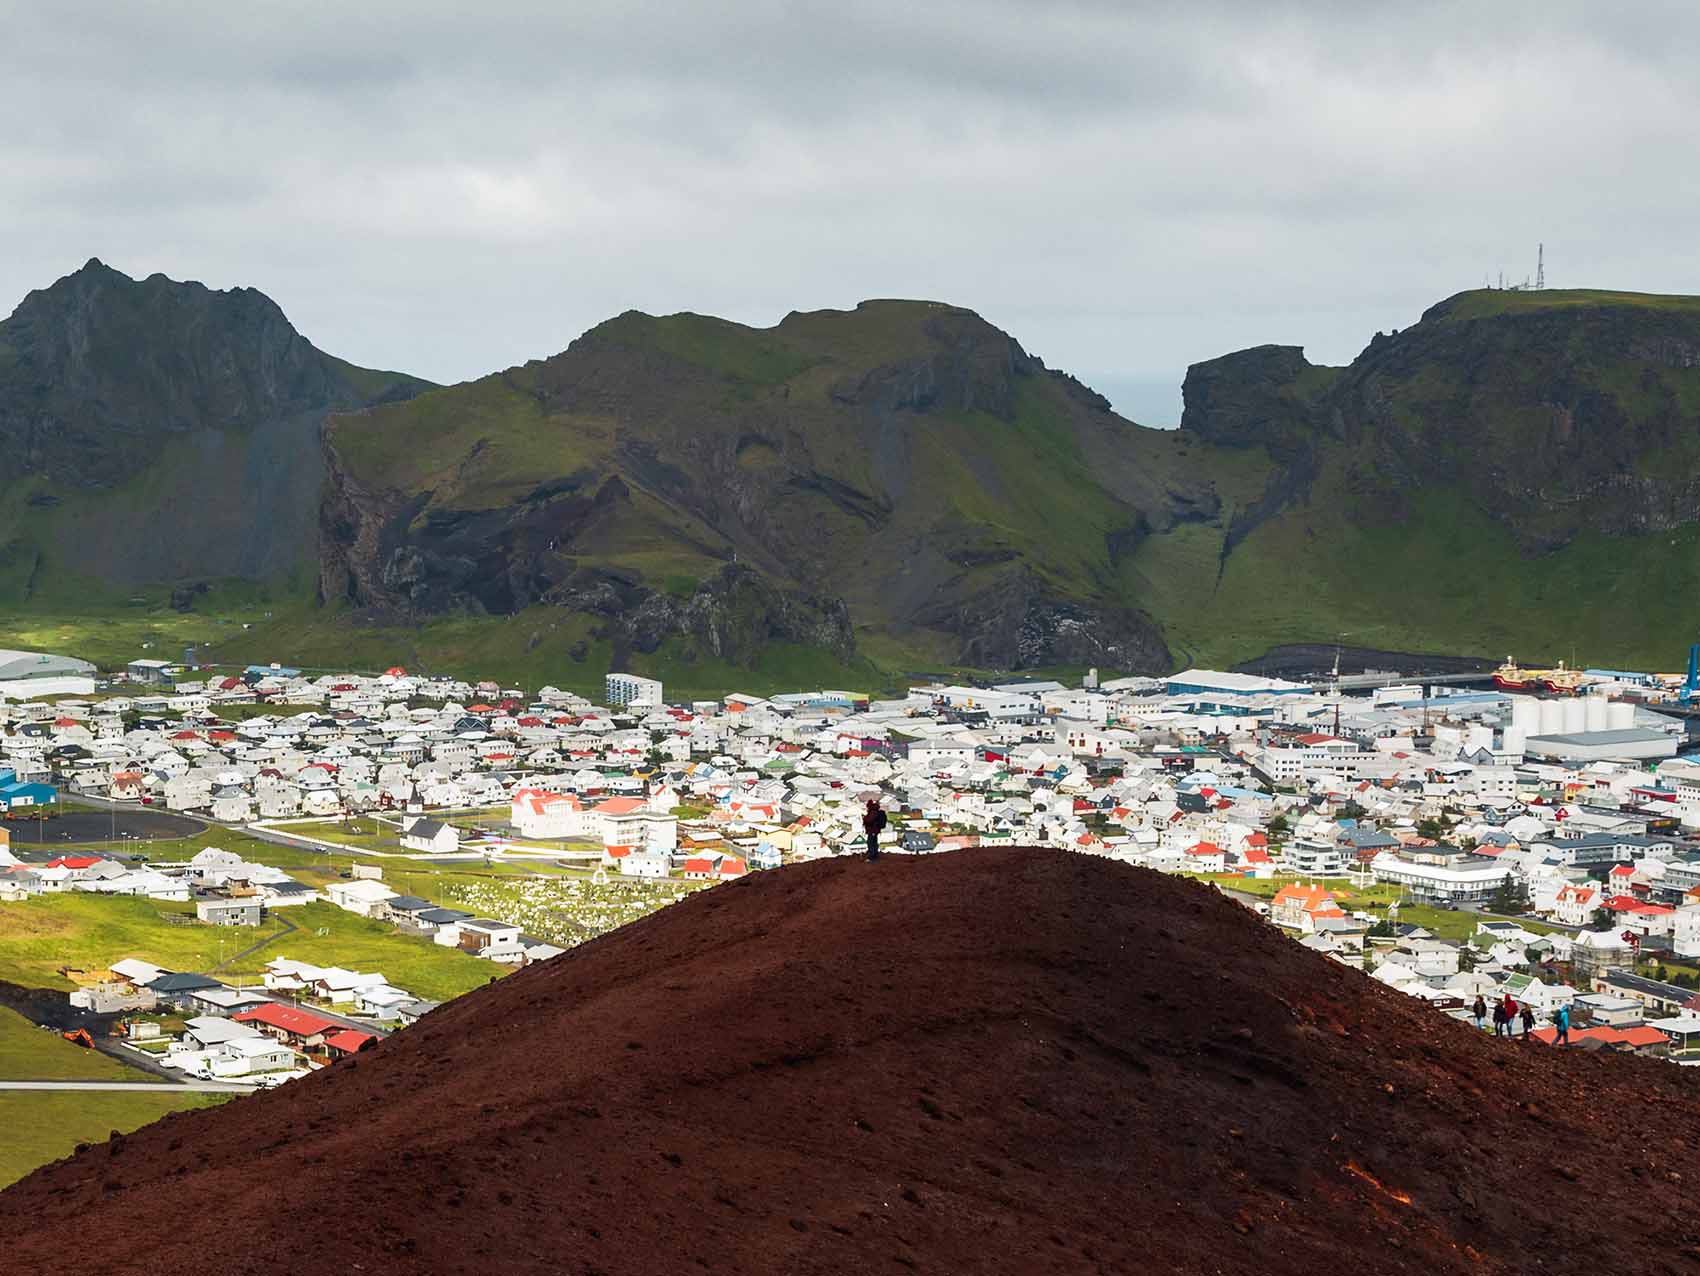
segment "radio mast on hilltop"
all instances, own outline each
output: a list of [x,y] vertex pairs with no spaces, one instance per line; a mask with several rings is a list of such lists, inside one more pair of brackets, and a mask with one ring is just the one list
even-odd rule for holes
[[1537,259],[1537,269],[1534,286],[1535,290],[1544,290],[1544,241],[1538,244]]

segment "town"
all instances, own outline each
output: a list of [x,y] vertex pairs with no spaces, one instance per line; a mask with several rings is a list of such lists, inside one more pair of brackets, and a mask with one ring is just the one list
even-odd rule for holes
[[[611,672],[602,705],[546,686],[536,692],[405,672],[312,674],[274,665],[219,673],[144,659],[106,676],[71,658],[1,654],[5,731],[0,779],[0,979],[65,990],[65,1036],[168,1078],[233,1090],[275,1084],[352,1055],[503,971],[542,960],[702,889],[801,860],[864,853],[864,804],[874,797],[889,815],[886,852],[910,856],[999,844],[1058,848],[1207,880],[1313,950],[1461,1019],[1508,997],[1534,1014],[1533,1041],[1553,1044],[1564,1011],[1569,1045],[1700,1061],[1700,762],[1684,759],[1686,692],[1665,680],[1604,670],[1578,675],[1566,694],[1397,682],[1364,690],[1194,669],[1168,678],[916,685],[900,700],[828,690],[669,704],[660,682]],[[48,959],[27,938],[51,924],[68,937]]]

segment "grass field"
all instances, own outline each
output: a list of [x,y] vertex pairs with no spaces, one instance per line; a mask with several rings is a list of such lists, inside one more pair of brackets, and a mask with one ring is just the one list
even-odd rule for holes
[[0,1092],[0,1188],[16,1181],[41,1166],[71,1154],[80,1143],[103,1143],[113,1131],[128,1133],[173,1112],[213,1106],[226,1100],[221,1095],[201,1093],[172,1094],[163,1092],[128,1094],[113,1092]]
[[[1320,885],[1329,890],[1345,910],[1366,912],[1385,918],[1389,904],[1400,902],[1398,917],[1399,922],[1423,927],[1442,940],[1463,941],[1474,935],[1486,918],[1480,914],[1401,902],[1403,892],[1395,885],[1377,884],[1358,889],[1348,878],[1315,879],[1305,878],[1305,883]],[[1229,875],[1215,875],[1205,879],[1224,889],[1259,898],[1271,898],[1281,889],[1302,879],[1288,876],[1260,880],[1240,878]],[[1545,934],[1559,929],[1533,919],[1516,918],[1517,924],[1532,933]]]
[[[72,893],[0,905],[0,978],[29,986],[69,988],[74,985],[60,973],[61,967],[97,971],[124,957],[136,957],[176,971],[208,971],[250,943],[286,929],[275,916],[260,928],[205,926],[194,922],[192,906],[159,901]],[[229,981],[258,978],[269,959],[285,956],[318,964],[381,972],[391,982],[421,997],[442,1001],[484,984],[498,971],[487,962],[425,940],[398,934],[394,928],[321,902],[286,910],[283,916],[298,929],[246,958],[226,965],[219,976]]]
[[143,1075],[100,1052],[72,1044],[53,1031],[40,1028],[12,1010],[0,1007],[0,1080],[144,1080]]
[[[0,1092],[0,1188],[42,1165],[70,1153],[79,1142],[101,1142],[114,1130],[128,1132],[173,1111],[205,1106],[220,1101],[220,1096],[197,1094],[86,1092]],[[65,1041],[57,1032],[41,1029],[9,1009],[0,1008],[0,1080],[135,1081],[151,1079],[106,1055]]]
[[1700,297],[1589,289],[1546,289],[1535,291],[1500,289],[1474,289],[1458,296],[1443,316],[1447,320],[1465,320],[1549,310],[1604,306],[1629,306],[1663,311],[1693,313],[1700,312]]

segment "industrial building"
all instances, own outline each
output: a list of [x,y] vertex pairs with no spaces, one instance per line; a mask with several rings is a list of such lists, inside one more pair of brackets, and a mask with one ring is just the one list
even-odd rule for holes
[[1194,668],[1171,676],[1167,681],[1167,693],[1173,695],[1232,695],[1239,696],[1313,694],[1315,689],[1305,684],[1238,673],[1198,669]]
[[0,650],[0,699],[29,699],[46,696],[92,694],[95,688],[96,667],[89,662],[72,657],[38,652]]
[[1679,737],[1665,732],[1632,727],[1620,729],[1531,736],[1524,742],[1526,755],[1567,762],[1634,761],[1670,758],[1674,756],[1680,743]]

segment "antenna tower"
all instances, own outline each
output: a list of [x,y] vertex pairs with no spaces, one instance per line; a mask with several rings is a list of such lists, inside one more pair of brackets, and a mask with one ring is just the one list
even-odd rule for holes
[[1537,259],[1537,269],[1534,286],[1536,290],[1544,290],[1544,242],[1538,244]]

